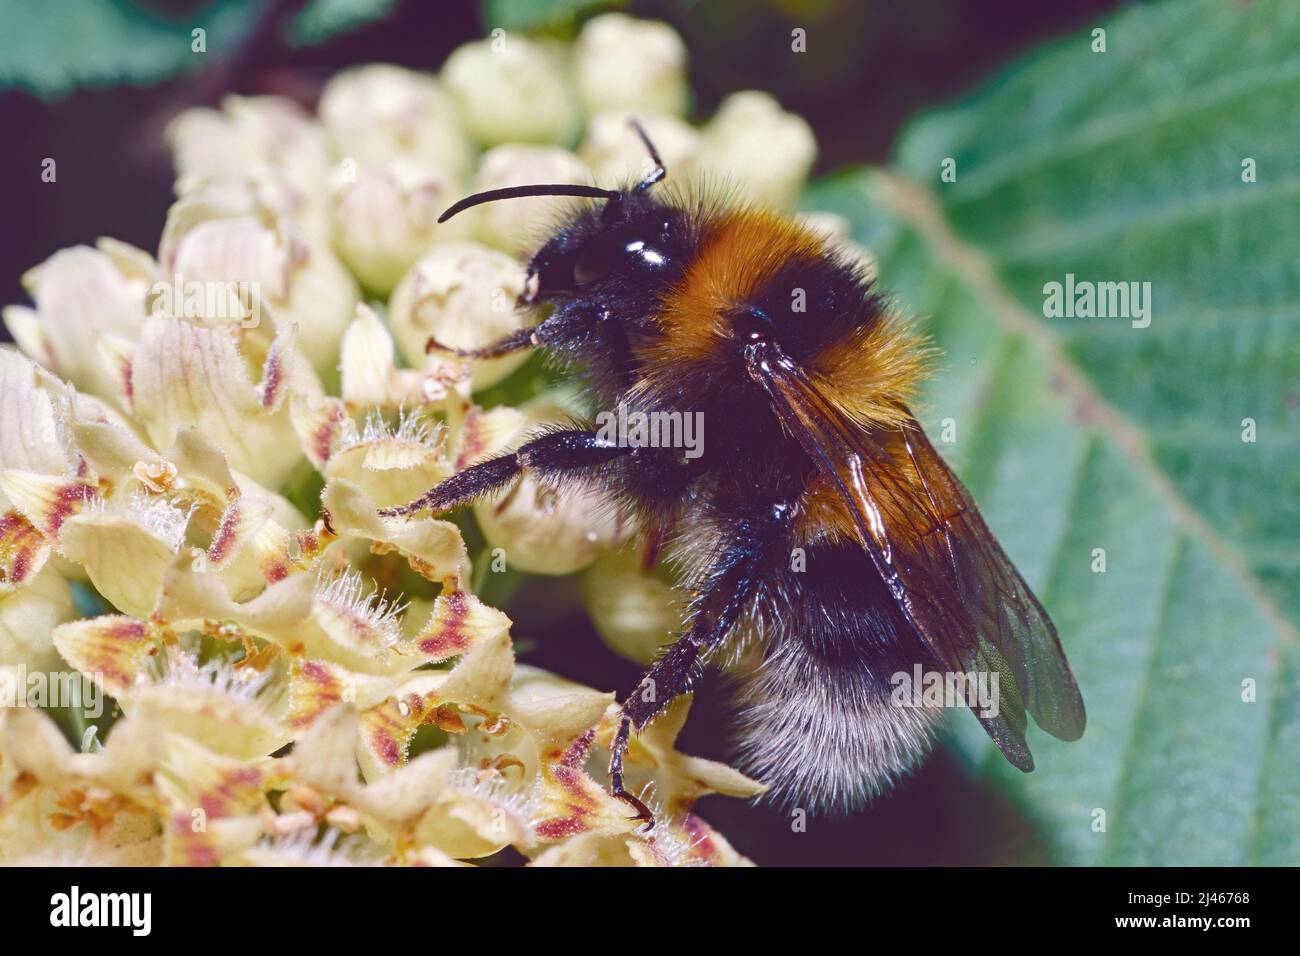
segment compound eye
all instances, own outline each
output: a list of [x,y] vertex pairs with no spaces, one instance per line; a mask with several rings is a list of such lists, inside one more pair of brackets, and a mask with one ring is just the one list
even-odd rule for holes
[[622,266],[631,265],[647,271],[657,270],[668,264],[668,259],[649,242],[640,237],[640,231],[629,228],[594,237],[583,249],[574,267],[574,278],[576,286],[584,286],[601,280]]
[[628,241],[626,236],[617,234],[610,236],[597,236],[585,246],[574,266],[574,283],[579,286],[589,285],[606,277],[622,263],[626,261]]

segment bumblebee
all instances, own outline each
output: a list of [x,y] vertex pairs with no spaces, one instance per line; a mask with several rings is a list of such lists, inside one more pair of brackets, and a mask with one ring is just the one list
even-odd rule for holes
[[928,365],[929,349],[830,239],[776,212],[672,188],[654,145],[633,123],[654,163],[649,175],[623,190],[566,184],[520,186],[471,195],[448,208],[442,220],[478,204],[526,196],[567,196],[587,199],[531,258],[520,306],[546,313],[541,322],[476,351],[429,346],[468,358],[490,358],[529,348],[541,349],[578,375],[594,408],[651,413],[702,413],[708,429],[700,455],[614,439],[591,428],[551,429],[532,436],[512,452],[466,468],[405,505],[382,510],[387,517],[453,510],[528,473],[551,487],[587,486],[636,519],[643,532],[666,543],[692,596],[684,629],[624,699],[609,763],[610,789],[649,822],[652,814],[624,785],[623,761],[630,737],[693,686],[706,663],[722,663],[735,680],[739,762],[779,801],[817,813],[856,810],[926,753],[943,702],[899,700],[899,674],[986,675],[997,695],[973,712],[1008,760],[1024,772],[1034,767],[1025,736],[1028,712],[1045,731],[1066,741],[1080,738],[1086,722],[1082,698],[1048,615],[990,532],[969,493],[941,458],[908,408]]

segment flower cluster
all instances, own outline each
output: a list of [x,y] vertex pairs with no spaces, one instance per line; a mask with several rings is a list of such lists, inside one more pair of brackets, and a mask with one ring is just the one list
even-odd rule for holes
[[[428,336],[458,347],[482,346],[520,326],[521,255],[556,214],[555,199],[496,204],[438,226],[437,213],[466,190],[543,181],[625,181],[646,160],[625,122],[635,114],[656,140],[674,177],[727,175],[758,201],[790,206],[815,154],[808,126],[759,92],[734,95],[701,130],[688,124],[684,44],[669,27],[612,14],[590,21],[571,48],[505,35],[456,50],[438,76],[381,65],[344,71],[326,85],[315,117],[282,98],[228,98],[219,110],[187,110],[168,130],[179,178],[155,256],[109,239],[59,252],[24,276],[34,305],[6,307],[3,318],[20,350],[0,350],[0,700],[0,851],[3,861],[150,864],[454,864],[514,848],[536,864],[725,864],[746,862],[692,810],[704,793],[754,797],[763,787],[723,765],[681,754],[673,746],[690,702],[682,700],[632,744],[629,775],[657,812],[649,833],[606,790],[600,765],[618,713],[612,696],[515,663],[509,618],[477,598],[462,527],[433,517],[386,519],[378,512],[517,442],[527,428],[564,413],[553,395],[516,407],[480,398],[519,367],[514,358],[468,363],[424,352]],[[519,570],[558,575],[585,569],[584,588],[598,629],[622,651],[643,660],[680,622],[679,602],[623,548],[631,530],[528,481],[476,510],[477,534]]]

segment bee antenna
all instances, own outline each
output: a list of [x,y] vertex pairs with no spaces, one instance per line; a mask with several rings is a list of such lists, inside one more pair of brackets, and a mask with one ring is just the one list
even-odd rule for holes
[[655,166],[638,185],[634,188],[633,192],[640,192],[646,189],[665,178],[666,174],[666,168],[654,144],[639,121],[634,118],[629,118],[629,124],[644,144]]
[[526,185],[490,190],[468,196],[456,202],[440,215],[437,222],[442,223],[466,209],[482,204],[505,199],[540,196],[568,196],[604,199],[616,203],[623,199],[623,194],[618,191],[602,189],[592,186],[573,184],[539,184]]

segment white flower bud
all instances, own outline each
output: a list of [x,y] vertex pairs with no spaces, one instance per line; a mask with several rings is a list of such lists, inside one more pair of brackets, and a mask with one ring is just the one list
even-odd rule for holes
[[435,238],[450,238],[470,227],[458,217],[440,226],[436,221],[439,214],[459,196],[461,190],[454,179],[436,172],[437,168],[400,158],[383,164],[365,164],[336,171],[332,209],[335,250],[367,289],[385,297]]
[[386,64],[356,67],[339,73],[326,84],[317,110],[338,156],[360,164],[383,163],[401,157],[441,171],[456,179],[468,174],[470,163],[470,146],[461,127],[454,102],[434,76]]
[[[424,365],[426,343],[431,336],[445,346],[464,349],[486,346],[525,325],[525,313],[515,305],[526,284],[524,266],[505,254],[471,242],[453,242],[432,246],[397,286],[389,302],[388,325],[408,364],[417,367]],[[478,390],[501,380],[528,358],[526,352],[495,359],[472,361],[474,389]]]
[[[588,184],[592,175],[585,164],[573,154],[557,147],[518,145],[503,145],[490,150],[483,156],[476,183],[475,192],[528,184],[559,183]],[[487,204],[479,208],[475,231],[480,241],[515,255],[530,254],[540,247],[564,210],[573,206],[573,200],[561,197],[530,197]]]
[[683,592],[673,586],[662,573],[646,570],[642,565],[642,552],[640,547],[626,547],[603,555],[583,574],[582,593],[592,622],[606,643],[622,656],[641,664],[652,661],[660,649],[680,634],[686,613],[686,602]]
[[857,266],[865,278],[874,279],[878,273],[877,261],[871,251],[851,239],[851,225],[845,217],[836,213],[824,211],[811,211],[800,215],[800,221],[810,228],[833,240],[834,244],[845,260]]
[[156,312],[218,325],[240,325],[246,334],[267,345],[281,327],[297,324],[299,347],[323,379],[333,383],[337,378],[338,346],[360,298],[355,282],[329,248],[308,239],[288,220],[280,219],[272,225],[251,216],[222,217],[220,211],[189,200],[181,200],[171,208],[160,249],[160,261],[167,279],[152,305]]
[[568,143],[575,139],[580,125],[580,113],[568,74],[568,66],[554,49],[513,34],[463,45],[451,54],[442,71],[443,83],[457,104],[462,123],[474,138],[488,146],[508,142]]
[[[526,471],[517,482],[474,506],[475,518],[490,548],[502,550],[507,567],[531,573],[557,576],[569,574],[584,568],[616,543],[628,528],[594,491],[569,485],[558,489],[543,484]],[[571,414],[556,404],[542,400],[521,409],[528,414],[526,425],[511,444],[516,445],[541,424],[567,421]]]
[[779,208],[792,207],[812,167],[816,154],[816,144],[810,127],[801,117],[784,111],[772,97],[759,91],[745,91],[728,96],[705,129],[695,166],[696,172],[710,178],[742,186],[746,199]]
[[847,218],[837,213],[817,210],[800,213],[796,218],[806,227],[828,238],[838,241],[843,241],[849,239],[851,234],[851,225]]
[[330,163],[330,156],[324,131],[293,101],[279,97],[250,97],[228,96],[223,99],[221,110],[197,108],[184,111],[168,126],[167,134],[178,176],[176,193],[183,194],[191,190],[195,182],[228,175],[245,175],[266,167],[275,169],[290,181],[308,190],[323,186]]
[[690,98],[686,72],[686,50],[683,41],[672,27],[659,21],[639,20],[617,12],[592,18],[582,29],[575,46],[575,73],[580,98],[588,113],[612,109],[667,113],[680,116],[685,113]]
[[688,169],[699,147],[700,134],[688,123],[672,115],[611,110],[592,116],[578,154],[588,164],[597,183],[608,188],[618,188],[641,181],[653,168],[654,164],[644,144],[628,122],[633,117],[640,123],[658,151],[671,178]]
[[146,253],[114,240],[101,239],[95,248],[79,246],[61,250],[23,275],[23,284],[35,303],[35,308],[12,306],[4,308],[4,320],[18,345],[33,358],[81,388],[105,396],[117,393],[111,371],[103,366],[98,352],[98,336],[105,333],[133,339],[145,318],[147,297],[156,279],[156,265]]
[[268,222],[283,218],[292,220],[311,241],[328,243],[330,239],[326,204],[321,190],[315,186],[306,189],[303,184],[291,181],[282,170],[263,165],[247,173],[234,173],[205,177],[191,176],[186,178],[181,198],[192,202],[190,209],[204,209],[201,218],[252,216]]

